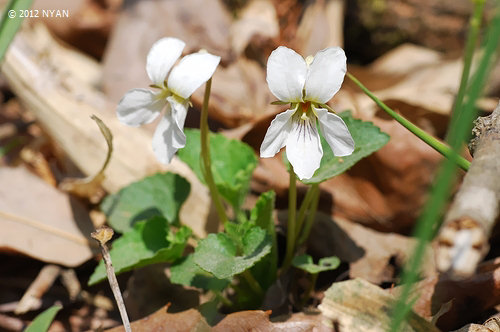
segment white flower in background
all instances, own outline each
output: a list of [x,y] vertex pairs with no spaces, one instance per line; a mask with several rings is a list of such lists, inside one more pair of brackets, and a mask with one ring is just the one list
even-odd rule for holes
[[136,89],[129,90],[118,104],[117,111],[118,118],[122,123],[135,127],[152,122],[165,110],[154,134],[152,144],[154,152],[160,162],[168,164],[178,149],[184,147],[186,143],[186,138],[183,129],[189,103],[189,98],[196,89],[211,78],[220,61],[220,57],[204,52],[193,53],[183,57],[177,65],[173,67],[183,50],[185,45],[184,41],[174,38],[162,38],[153,45],[147,57],[146,71],[153,84],[150,86],[158,90]]
[[323,152],[317,127],[317,120],[319,120],[321,132],[336,156],[344,156],[352,154],[354,150],[354,142],[344,121],[338,116],[328,111],[326,104],[341,87],[346,71],[346,57],[344,51],[338,47],[331,47],[318,52],[312,60],[309,56],[306,60],[296,52],[288,48],[281,46],[272,52],[268,60],[267,69],[267,82],[272,93],[282,102],[291,103],[290,109],[277,115],[268,129],[260,150],[260,156],[264,158],[274,156],[279,150],[285,146],[288,159],[292,165],[296,174],[301,180],[311,178],[320,165]]

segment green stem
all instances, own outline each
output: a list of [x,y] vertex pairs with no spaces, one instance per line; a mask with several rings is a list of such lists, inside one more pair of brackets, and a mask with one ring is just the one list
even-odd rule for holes
[[241,274],[252,290],[255,293],[260,297],[263,296],[264,293],[260,285],[248,269],[241,273]]
[[[445,159],[436,179],[435,185],[419,219],[416,226],[415,236],[419,239],[413,255],[403,273],[402,281],[403,289],[394,309],[390,332],[400,331],[400,326],[405,319],[412,306],[408,301],[412,286],[418,279],[420,267],[427,245],[431,239],[451,191],[453,184],[456,179],[456,171],[453,162],[449,159]],[[473,77],[467,97],[463,105],[458,107],[464,108],[453,116],[461,115],[460,121],[452,121],[450,130],[449,143],[453,149],[458,150],[467,136],[472,121],[477,114],[475,107],[475,103],[482,91],[489,74],[493,58],[498,46],[498,37],[500,33],[500,1],[497,0],[495,14],[487,33],[483,56]]]
[[452,160],[461,168],[465,171],[469,170],[470,162],[456,153],[456,152],[447,145],[430,135],[390,108],[379,99],[357,79],[352,74],[348,73],[346,75],[366,94],[380,107],[387,113],[402,125],[419,138],[438,152],[447,158]]
[[310,234],[310,232],[314,223],[315,217],[317,211],[319,200],[320,194],[319,185],[320,184],[316,183],[311,186],[311,190],[313,191],[312,197],[313,196],[311,204],[308,213],[308,217],[304,226],[303,232],[297,242],[298,247],[299,246],[306,242]]
[[[480,30],[483,10],[485,0],[473,0],[474,6],[474,12],[469,21],[469,29],[464,52],[464,61],[462,74],[459,89],[454,103],[452,115],[456,115],[452,117],[453,121],[459,121],[461,115],[459,111],[461,108],[467,87],[468,80],[470,75],[471,66],[475,48]],[[448,131],[447,136],[448,138],[449,133]]]
[[214,294],[216,299],[221,302],[227,307],[234,307],[234,306],[233,302],[223,296],[220,291],[213,291]]
[[296,176],[292,165],[290,163],[289,192],[288,220],[287,228],[287,232],[286,253],[281,272],[282,274],[287,271],[291,264],[294,254],[295,249],[296,219],[296,195],[297,197],[296,188]]
[[296,225],[295,235],[295,239],[297,239],[302,229],[302,225],[304,221],[306,212],[309,207],[312,200],[313,194],[314,193],[313,186],[309,186],[308,190],[299,210]]
[[300,308],[303,308],[310,298],[311,297],[311,293],[314,291],[319,273],[313,273],[315,274],[311,274],[311,278],[309,286],[301,300],[300,304]]
[[201,148],[201,153],[204,169],[205,180],[210,191],[219,218],[223,225],[228,221],[222,201],[214,180],[212,172],[211,165],[209,146],[208,110],[208,104],[210,96],[211,85],[212,79],[209,79],[206,84],[200,122]]

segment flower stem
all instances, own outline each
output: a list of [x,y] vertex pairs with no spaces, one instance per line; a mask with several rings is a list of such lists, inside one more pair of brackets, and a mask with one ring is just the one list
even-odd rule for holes
[[296,176],[292,165],[290,163],[289,178],[289,196],[288,217],[287,232],[286,253],[284,261],[282,267],[281,274],[287,271],[291,264],[295,250],[296,228],[296,200],[297,196],[296,187]]
[[313,186],[309,186],[308,190],[304,199],[300,207],[297,218],[295,234],[295,239],[297,239],[301,231],[303,223],[305,218],[305,214],[310,205],[314,193]]
[[316,284],[316,283],[319,273],[313,273],[315,274],[311,274],[310,283],[308,289],[305,291],[300,303],[300,308],[303,308],[312,295],[310,294],[314,291]]
[[311,229],[314,222],[316,213],[318,206],[320,194],[319,185],[320,184],[316,183],[311,186],[312,195],[312,199],[310,207],[308,213],[308,217],[305,224],[301,235],[297,242],[298,247],[299,246],[306,242],[310,234]]
[[209,79],[206,84],[200,122],[201,148],[201,153],[204,169],[204,176],[216,209],[219,218],[223,225],[228,221],[222,201],[214,180],[211,167],[211,163],[209,147],[209,139],[208,116],[208,103],[210,96],[211,85],[212,79]]
[[[469,29],[464,52],[464,61],[462,74],[459,89],[454,102],[453,113],[457,115],[452,117],[452,120],[459,121],[461,115],[460,110],[462,110],[463,99],[464,99],[468,81],[470,75],[470,71],[475,48],[480,29],[484,4],[486,0],[473,0],[474,6],[474,12],[469,21]],[[449,135],[449,130],[447,136]]]
[[241,274],[252,290],[255,293],[260,297],[263,296],[264,293],[260,285],[251,273],[249,269],[248,269],[241,273]]
[[461,168],[465,171],[468,171],[470,164],[466,159],[459,155],[447,145],[438,140],[390,108],[379,99],[358,80],[352,74],[348,73],[346,75],[366,94],[380,107],[393,118],[415,135],[445,157],[452,160]]

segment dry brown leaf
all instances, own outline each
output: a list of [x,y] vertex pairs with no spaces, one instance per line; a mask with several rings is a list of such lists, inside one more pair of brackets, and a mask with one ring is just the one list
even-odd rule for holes
[[[381,332],[388,331],[392,317],[390,313],[390,308],[394,305],[396,298],[380,288],[362,279],[356,279],[347,281],[335,283],[325,292],[325,297],[319,307],[325,317],[329,318],[338,331],[377,332]],[[432,332],[437,332],[440,330],[434,326],[423,318],[410,311],[407,321],[404,321],[399,331]]]
[[[409,257],[416,242],[414,239],[397,234],[389,233],[381,233],[338,217],[333,220],[327,215],[320,212],[317,216],[308,243],[309,251],[316,256],[321,257],[337,256],[341,260],[350,264],[349,274],[351,278],[362,278],[376,284],[384,282],[394,282],[397,272],[396,268],[401,267]],[[433,256],[429,247],[426,257],[426,263],[422,266],[424,275],[429,275],[435,271]]]
[[310,313],[296,313],[289,317],[277,317],[275,323],[269,320],[270,311],[252,310],[254,311],[244,311],[233,313],[227,316],[212,329],[213,332],[222,332],[226,331],[245,332],[255,331],[270,332],[321,332],[332,331],[325,322],[325,317],[318,312]]
[[[485,262],[478,267],[478,272],[470,277],[459,281],[455,280],[449,276],[434,274],[421,281],[414,287],[414,291],[418,298],[413,308],[414,311],[420,315],[429,319],[438,312],[441,307],[451,300],[451,306],[447,312],[437,319],[437,326],[446,331],[456,329],[472,321],[476,321],[484,317],[484,313],[500,303],[500,259]],[[402,288],[398,287],[391,291],[396,297],[400,292]],[[492,321],[492,324],[497,322]]]
[[[76,0],[65,2],[63,7],[59,0],[35,0],[32,8],[38,11],[39,17],[38,19],[45,23],[48,27],[57,37],[70,44],[99,59],[103,54],[108,37],[116,20],[118,11],[123,0]],[[69,15],[66,17],[53,17],[45,17],[42,13],[43,10],[67,10]]]
[[274,6],[270,0],[250,0],[239,14],[239,18],[231,25],[230,29],[231,43],[232,49],[236,55],[241,55],[252,38],[254,37],[262,39],[273,39],[279,37],[279,27]]
[[0,168],[0,217],[0,223],[2,230],[0,234],[0,247],[4,250],[16,251],[46,262],[60,264],[73,267],[81,264],[93,256],[89,241],[89,237],[93,227],[86,210],[79,202],[70,198],[65,194],[52,187],[23,168],[5,168]]
[[[34,29],[24,29],[19,32],[6,55],[2,70],[12,89],[36,116],[38,121],[57,142],[77,166],[88,175],[96,173],[102,165],[102,161],[107,151],[107,147],[98,128],[92,122],[90,116],[95,113],[107,124],[114,136],[114,153],[105,172],[106,177],[103,183],[105,189],[112,192],[157,171],[168,170],[178,173],[186,178],[191,184],[191,192],[180,213],[181,219],[199,236],[205,236],[205,221],[208,215],[210,203],[207,190],[188,167],[176,158],[167,166],[160,164],[155,157],[151,147],[151,135],[139,128],[131,128],[120,124],[113,111],[116,105],[110,104],[108,100],[90,84],[95,78],[95,71],[89,70],[90,77],[86,77],[88,68],[96,68],[96,63],[77,52],[68,49],[56,43],[42,25],[35,25]],[[84,62],[87,66],[79,66]]]
[[[168,306],[165,306],[154,313],[144,318],[131,323],[131,327],[134,332],[183,332],[210,332],[211,328],[200,313],[196,309],[191,309],[187,311],[172,314],[167,312]],[[116,332],[125,331],[122,325],[105,331],[107,332]]]
[[345,4],[345,0],[326,0],[324,1],[314,1],[305,9],[296,33],[297,43],[300,53],[305,56],[312,55],[321,50],[328,47],[335,46],[343,47],[343,29]]
[[469,324],[457,330],[451,331],[452,332],[496,332],[500,331],[500,330],[493,330],[483,325],[477,324]]
[[[253,331],[270,332],[322,332],[333,331],[325,323],[325,317],[318,312],[310,313],[298,313],[288,317],[278,317],[276,322],[271,322],[269,318],[271,311],[252,310],[233,313],[228,315],[215,326],[211,328],[202,315],[197,310],[192,309],[178,313],[167,313],[168,304],[145,318],[132,322],[131,326],[133,331],[156,332],[224,332],[228,331],[235,332],[249,332]],[[124,331],[124,327],[120,326],[112,329],[106,330],[108,332],[117,332]]]
[[222,332],[226,331],[243,332],[254,330],[257,331],[277,331],[269,320],[270,311],[268,312],[257,310],[253,311],[245,311],[233,313],[227,316],[212,329],[213,332]]

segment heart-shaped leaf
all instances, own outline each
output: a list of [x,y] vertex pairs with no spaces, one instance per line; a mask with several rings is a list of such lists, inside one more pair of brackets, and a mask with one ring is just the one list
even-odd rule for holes
[[[235,209],[239,209],[245,198],[248,190],[252,173],[257,164],[257,158],[252,148],[243,142],[237,140],[229,139],[222,135],[210,133],[210,152],[213,176],[217,187],[220,193]],[[202,182],[205,181],[203,176],[201,160],[200,131],[196,129],[186,129],[185,132],[187,139],[186,147],[178,151],[179,158],[187,164],[195,173]]]
[[225,279],[241,273],[254,265],[271,251],[272,241],[269,235],[264,230],[257,226],[253,226],[245,232],[241,240],[242,246],[242,252],[238,253],[238,246],[227,233],[209,234],[207,238],[200,240],[194,254],[194,260],[196,264],[206,271],[210,272],[219,279]]
[[120,190],[118,193],[107,196],[101,205],[101,208],[108,217],[109,224],[117,231],[122,233],[131,229],[135,222],[148,219],[154,216],[159,216],[163,217],[171,223],[176,224],[178,221],[178,216],[180,208],[189,195],[190,190],[190,186],[189,182],[179,175],[172,173],[160,173],[147,177]]
[[[164,218],[157,216],[145,221],[137,222],[132,230],[128,231],[121,237],[114,241],[110,254],[113,266],[117,274],[136,268],[156,263],[165,262],[173,262],[181,257],[188,239],[191,234],[191,230],[184,225],[175,232],[172,231],[168,223]],[[103,261],[102,260],[89,279],[89,284],[94,284],[106,278],[106,273]]]
[[170,269],[171,274],[170,278],[171,282],[183,285],[195,287],[208,290],[222,291],[231,281],[227,279],[219,279],[199,267],[194,261],[194,256],[191,254],[176,262]]

